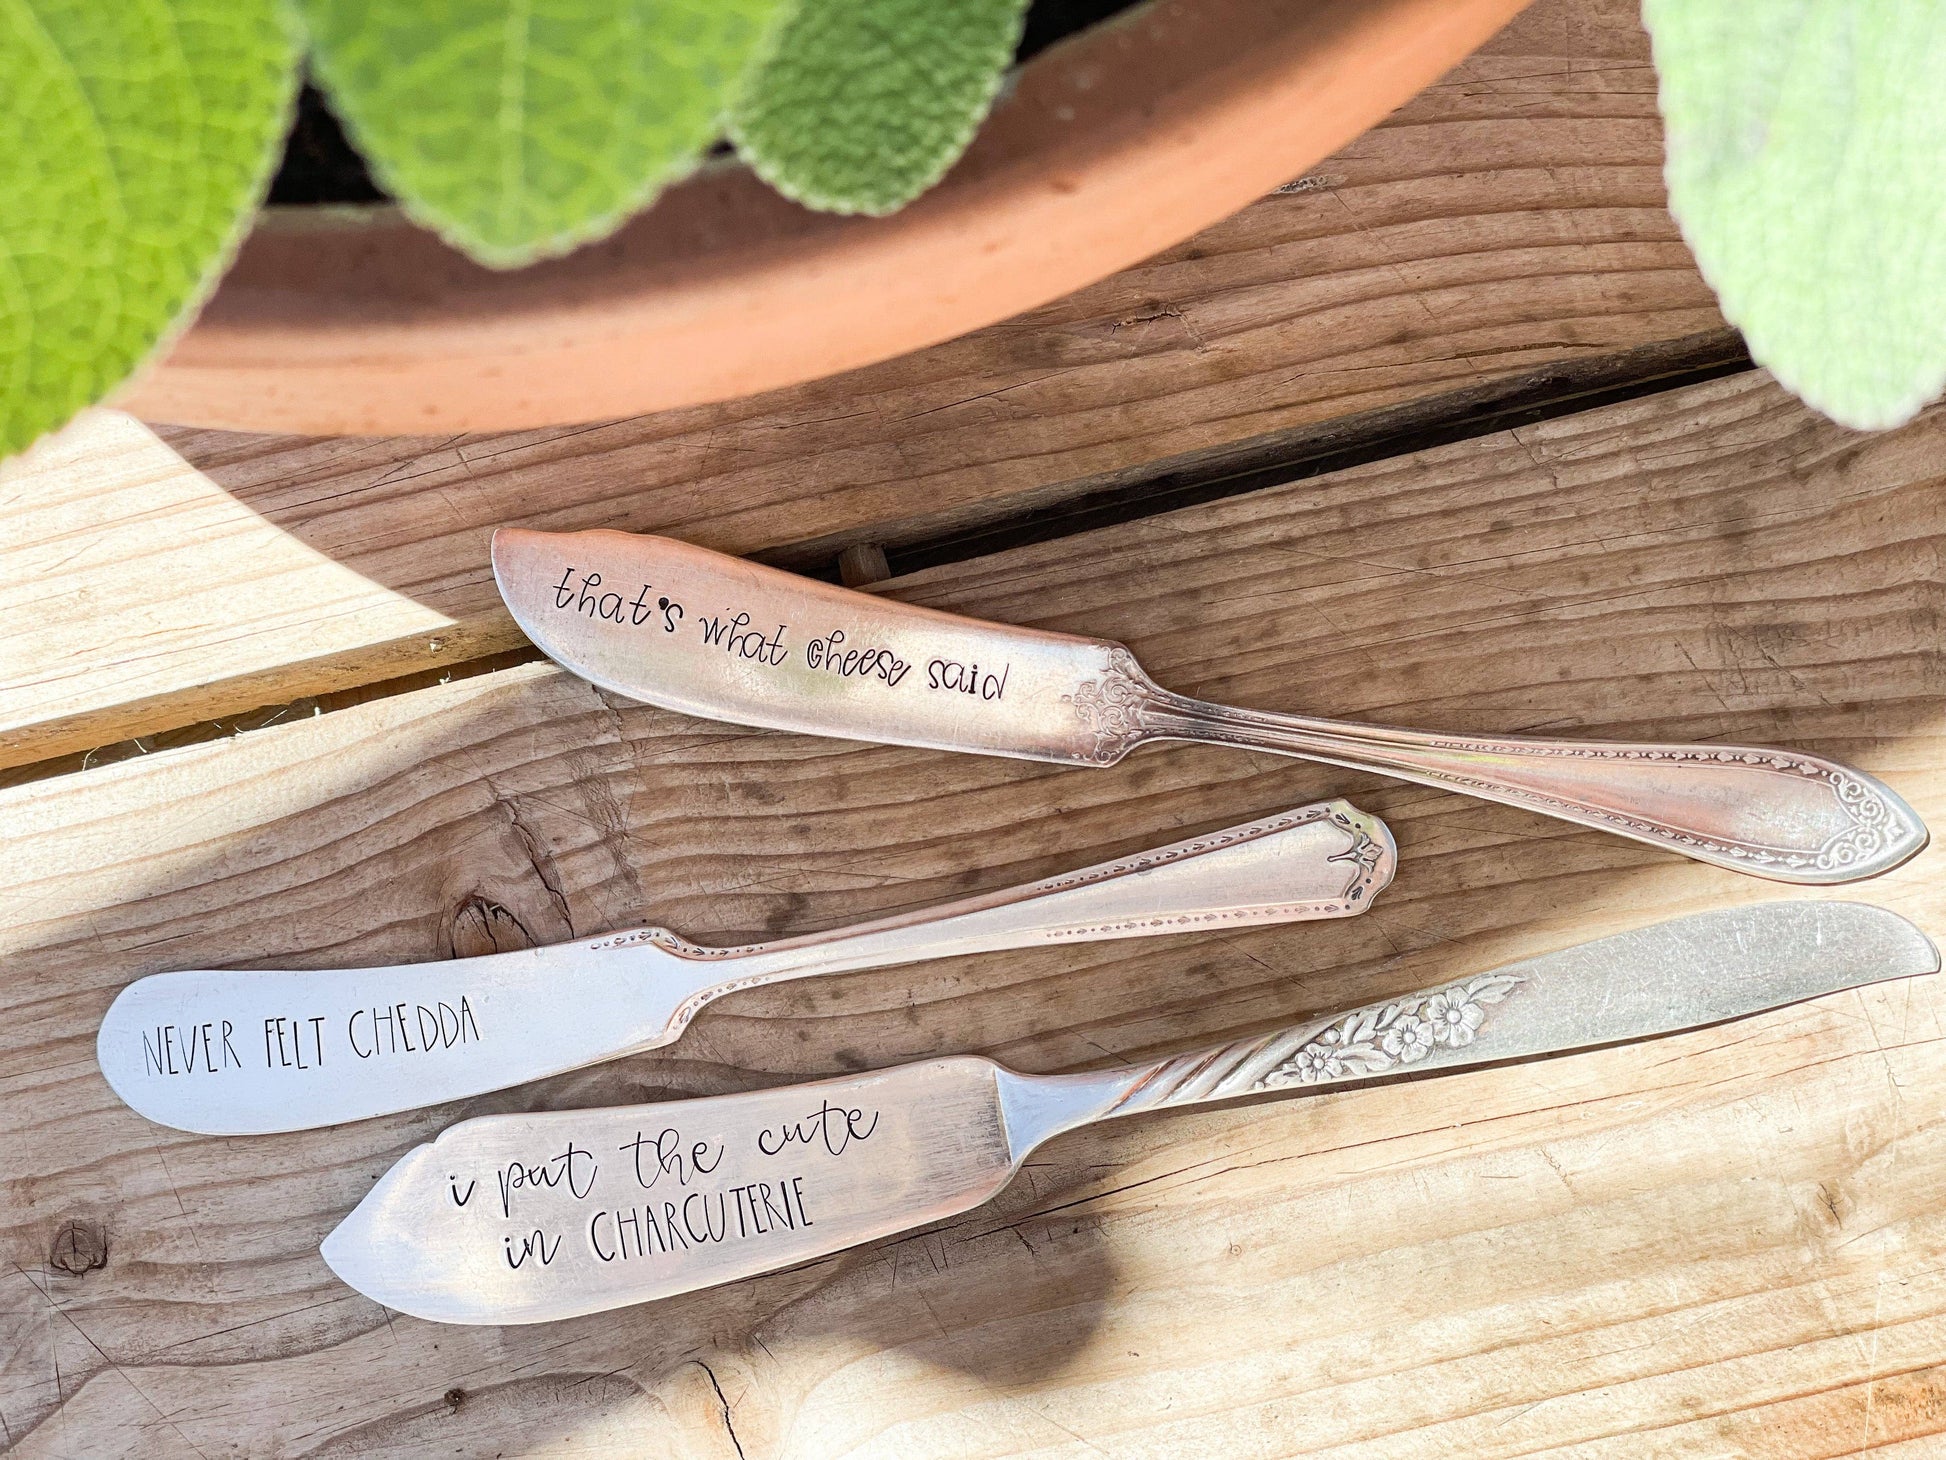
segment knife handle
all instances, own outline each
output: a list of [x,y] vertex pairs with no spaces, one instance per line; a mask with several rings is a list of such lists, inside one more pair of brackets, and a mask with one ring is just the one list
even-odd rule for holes
[[1079,1084],[1106,1079],[1116,1086],[1113,1099],[1090,1116],[1097,1119],[1294,1088],[1457,1067],[1497,1057],[1492,1045],[1475,1049],[1476,1035],[1492,1024],[1501,1002],[1521,994],[1529,981],[1518,973],[1498,969],[1447,985],[1348,1010],[1306,1023],[1165,1059],[1134,1070],[1123,1069],[1067,1078]]
[[1339,1012],[1300,1024],[1144,1063],[1065,1074],[1025,1074],[997,1067],[1009,1138],[1016,1160],[1054,1135],[1092,1122],[1165,1108],[1233,1099],[1291,1088],[1453,1068],[1498,1057],[1490,1042],[1484,1052],[1474,1047],[1477,1033],[1490,1022],[1496,1007],[1530,981],[1510,967],[1478,975],[1453,984]]
[[1655,845],[1716,866],[1795,884],[1835,884],[1876,875],[1908,859],[1926,844],[1928,834],[1921,819],[1897,794],[1869,775],[1821,757],[1780,749],[1708,744],[1660,744],[1432,734],[1239,709],[1191,699],[1148,685],[1145,675],[1122,732],[1129,739],[1180,739],[1246,746],[1386,775],[1521,807]]
[[859,970],[926,959],[1041,945],[1348,916],[1362,911],[1393,876],[1397,852],[1388,828],[1378,819],[1335,799],[1027,885],[828,933],[758,945],[725,958],[724,979],[698,991],[677,1015],[684,1022],[705,1002],[726,992],[794,977]]

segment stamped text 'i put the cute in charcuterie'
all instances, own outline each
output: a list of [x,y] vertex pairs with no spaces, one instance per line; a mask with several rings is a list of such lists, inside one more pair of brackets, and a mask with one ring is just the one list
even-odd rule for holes
[[[798,1115],[734,1137],[714,1134],[697,1139],[672,1126],[640,1131],[611,1151],[570,1139],[538,1158],[517,1157],[481,1171],[447,1173],[446,1196],[454,1208],[467,1209],[484,1194],[480,1218],[498,1241],[501,1260],[509,1270],[548,1269],[561,1256],[563,1240],[573,1236],[577,1259],[620,1269],[643,1260],[677,1258],[687,1251],[800,1231],[817,1224],[806,1199],[804,1158],[836,1161],[876,1133],[881,1119],[878,1110],[823,1101]],[[712,1178],[728,1152],[731,1138],[744,1142],[733,1168],[748,1171],[753,1162],[765,1173],[727,1182]],[[598,1177],[609,1167],[619,1168],[604,1196],[597,1194]]]

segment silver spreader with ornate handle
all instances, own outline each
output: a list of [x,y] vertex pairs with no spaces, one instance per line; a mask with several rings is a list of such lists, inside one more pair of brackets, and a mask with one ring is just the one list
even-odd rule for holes
[[603,687],[684,713],[773,729],[1089,765],[1112,765],[1145,740],[1207,741],[1295,755],[1501,801],[1650,843],[1720,866],[1788,882],[1837,884],[1887,871],[1923,847],[1928,833],[1913,810],[1875,778],[1830,760],[1785,749],[1431,734],[1221,706],[1163,690],[1116,643],[984,622],[846,590],[664,538],[600,531],[558,534],[503,528],[494,537],[493,566],[503,596],[522,628],[552,659]]
[[185,971],[148,976],[122,990],[98,1032],[98,1060],[110,1084],[129,1105],[158,1123],[211,1134],[265,1133],[323,1126],[479,1094],[673,1041],[708,1001],[734,991],[783,980],[985,951],[1340,917],[1359,913],[1392,878],[1397,854],[1385,824],[1340,800],[1316,804],[1055,877],[837,930],[742,947],[703,948],[661,928],[634,929],[566,944],[449,961],[343,971]]
[[565,1318],[692,1290],[802,1262],[961,1212],[997,1194],[1030,1151],[1055,1134],[1095,1120],[1184,1104],[1407,1073],[1432,1073],[1694,1028],[1878,980],[1935,972],[1939,956],[1924,935],[1899,916],[1862,904],[1798,901],[1703,913],[1456,979],[1446,985],[1175,1058],[1074,1075],[1023,1076],[978,1056],[944,1058],[810,1084],[636,1107],[488,1116],[462,1123],[403,1157],[322,1244],[325,1260],[350,1286],[403,1313],[455,1323],[515,1323]]

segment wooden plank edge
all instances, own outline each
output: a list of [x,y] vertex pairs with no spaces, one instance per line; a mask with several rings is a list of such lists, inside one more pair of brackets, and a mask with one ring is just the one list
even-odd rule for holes
[[[1292,481],[1695,383],[1751,368],[1739,336],[1727,328],[1546,366],[1504,379],[1311,427],[1259,436],[1005,501],[988,518],[968,524],[962,512],[943,534],[938,520],[923,517],[867,535],[886,553],[894,576],[1286,484]],[[497,602],[494,608],[431,633],[416,632],[345,651],[36,723],[0,735],[0,785],[17,784],[150,752],[155,741],[181,745],[235,733],[239,723],[262,724],[370,686],[379,693],[404,692],[444,676],[484,672],[476,666],[534,650]],[[813,539],[750,555],[758,560],[836,582],[843,553],[863,537]]]

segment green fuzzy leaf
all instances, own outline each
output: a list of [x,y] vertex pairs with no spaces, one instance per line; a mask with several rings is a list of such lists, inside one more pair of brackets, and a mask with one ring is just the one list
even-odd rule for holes
[[966,148],[991,104],[1019,39],[1027,0],[802,0],[765,64],[750,75],[732,111],[729,130],[740,151],[759,175],[793,200],[826,211],[880,215],[893,212],[937,182]]
[[1842,423],[1861,429],[1887,428],[1908,419],[1946,384],[1946,6],[1935,0],[1645,0],[1666,125],[1671,206],[1726,316],[1742,330],[1754,358],[1809,404]]
[[254,211],[285,129],[296,70],[296,36],[279,0],[0,0],[0,455],[17,450],[112,389],[157,348],[172,323],[211,288]]
[[412,216],[485,265],[508,268],[560,253],[613,231],[663,186],[690,171],[720,131],[728,94],[781,16],[780,0],[452,0],[435,6],[390,0],[301,0],[313,41],[313,65],[337,112],[379,180]]

